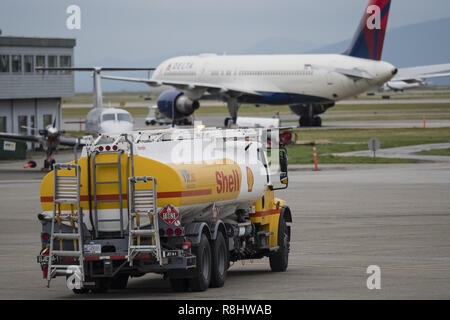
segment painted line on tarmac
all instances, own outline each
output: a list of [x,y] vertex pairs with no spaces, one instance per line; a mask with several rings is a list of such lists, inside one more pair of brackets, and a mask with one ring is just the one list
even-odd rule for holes
[[42,179],[35,179],[31,180],[0,180],[0,184],[4,184],[21,183],[41,183],[42,181]]
[[[450,268],[436,268],[430,267],[410,266],[412,267],[406,266],[384,266],[380,265],[380,269],[389,270],[408,270],[429,271],[450,272]],[[289,264],[289,266],[305,267],[312,268],[332,268],[351,269],[366,270],[368,267],[360,266],[354,266],[336,265],[314,264]],[[253,262],[248,264],[259,265],[268,265],[265,263],[257,263]]]

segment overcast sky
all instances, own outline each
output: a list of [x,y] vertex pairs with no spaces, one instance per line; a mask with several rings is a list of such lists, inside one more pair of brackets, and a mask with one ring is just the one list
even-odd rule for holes
[[[5,35],[14,35],[50,37],[69,37],[77,39],[75,64],[79,66],[102,63],[106,65],[112,62],[121,66],[137,66],[148,60],[150,64],[155,64],[156,59],[172,54],[209,52],[224,53],[236,53],[243,52],[256,43],[271,37],[282,37],[313,44],[319,46],[351,38],[366,6],[367,0],[229,0],[223,1],[207,0],[20,0],[0,0],[0,27]],[[450,16],[450,0],[392,0],[389,28],[396,27]],[[81,30],[67,30],[66,25],[67,14],[65,9],[72,4],[77,4],[81,9]]]

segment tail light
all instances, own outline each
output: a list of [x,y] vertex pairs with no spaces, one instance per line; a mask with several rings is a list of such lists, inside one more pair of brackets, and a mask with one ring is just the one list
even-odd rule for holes
[[182,249],[185,250],[189,250],[191,247],[191,243],[188,241],[186,241],[182,243]]
[[178,228],[175,229],[175,233],[177,236],[181,236],[182,234],[182,229]]
[[113,148],[114,151],[117,151],[118,148],[117,145],[114,145]]
[[97,149],[100,151],[103,151],[104,150],[103,146],[101,146]]
[[106,145],[106,151],[110,151],[111,149],[112,148],[108,145],[107,147]]
[[168,236],[172,236],[174,232],[173,229],[169,229],[171,228],[167,229],[166,233],[167,233]]
[[50,235],[47,233],[43,233],[41,237],[42,237],[42,240],[47,241],[50,239]]

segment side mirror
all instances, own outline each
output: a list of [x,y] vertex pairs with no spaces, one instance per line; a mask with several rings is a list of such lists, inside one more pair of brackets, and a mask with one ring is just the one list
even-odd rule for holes
[[281,173],[285,173],[287,177],[288,167],[288,160],[287,153],[286,149],[280,149],[279,158],[280,169]]
[[280,181],[283,186],[284,187],[279,188],[275,188],[272,190],[277,190],[286,189],[288,186],[288,163],[287,150],[283,148],[279,150],[279,155],[280,175]]

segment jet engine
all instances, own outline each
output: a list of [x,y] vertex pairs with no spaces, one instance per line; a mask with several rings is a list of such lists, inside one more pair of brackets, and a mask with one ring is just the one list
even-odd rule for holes
[[[157,101],[158,110],[168,118],[172,119],[173,118],[177,119],[182,118],[189,116],[194,113],[194,111],[198,109],[200,105],[198,101],[189,99],[184,93],[178,90],[170,90],[162,93],[159,97]],[[172,112],[174,111],[174,117]]]

